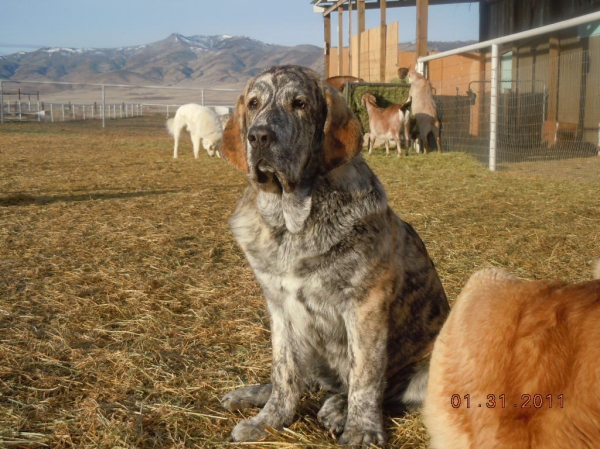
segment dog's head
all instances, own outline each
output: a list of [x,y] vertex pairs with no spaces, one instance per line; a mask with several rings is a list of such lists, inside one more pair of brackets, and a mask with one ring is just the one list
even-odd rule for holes
[[264,71],[249,81],[243,94],[239,98],[233,115],[225,127],[222,148],[223,157],[237,168],[246,171],[251,182],[255,183],[261,190],[269,192],[289,193],[309,187],[316,176],[325,173],[355,157],[361,150],[362,133],[360,124],[340,94],[328,85],[312,70],[298,66],[277,66]]
[[210,157],[218,156],[220,159],[221,155],[221,145],[222,137],[217,134],[212,134],[207,136],[202,139],[202,144],[205,149]]
[[264,71],[249,81],[243,94],[239,98],[233,115],[227,124],[223,133],[222,156],[236,167],[246,172],[250,182],[258,188],[257,204],[261,215],[273,226],[285,226],[292,233],[300,232],[311,211],[313,185],[317,178],[342,165],[358,155],[362,147],[362,133],[360,124],[339,92],[328,85],[313,71],[307,68],[289,65],[273,67]]

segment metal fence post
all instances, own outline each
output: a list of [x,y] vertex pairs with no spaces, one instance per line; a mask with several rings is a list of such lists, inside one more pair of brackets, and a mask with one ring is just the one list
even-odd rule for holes
[[4,98],[3,87],[3,83],[4,82],[0,81],[0,123],[3,124],[4,124]]
[[106,86],[102,85],[102,126],[104,129],[105,125],[105,87]]
[[496,160],[497,138],[497,125],[498,103],[498,81],[499,57],[498,44],[492,45],[491,66],[491,87],[490,110],[490,135],[489,158],[489,168],[492,172],[496,170]]

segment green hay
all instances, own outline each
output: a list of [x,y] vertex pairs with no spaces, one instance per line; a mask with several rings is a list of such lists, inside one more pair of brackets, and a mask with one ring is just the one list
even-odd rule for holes
[[359,85],[350,90],[348,97],[348,102],[353,111],[360,121],[363,129],[364,134],[370,132],[368,112],[361,102],[362,95],[367,92],[372,93],[376,98],[378,106],[384,108],[393,104],[403,104],[407,101],[410,87],[408,86],[380,86],[376,85],[370,86]]

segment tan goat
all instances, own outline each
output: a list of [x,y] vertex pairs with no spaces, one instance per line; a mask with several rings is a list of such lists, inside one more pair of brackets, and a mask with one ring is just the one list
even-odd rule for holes
[[[572,284],[548,281],[522,281],[500,269],[483,269],[472,276],[459,296],[434,346],[423,417],[431,437],[430,449],[588,449],[600,447],[600,391],[598,384],[600,377],[600,280]],[[596,279],[600,278],[600,262],[595,273]]]
[[411,111],[419,128],[419,148],[423,149],[424,153],[428,154],[428,136],[431,132],[436,140],[438,152],[442,152],[440,133],[440,123],[437,114],[436,105],[434,100],[431,86],[428,80],[422,75],[414,70],[410,70],[407,76],[411,84],[409,92],[409,98],[405,105],[411,104]]
[[389,140],[392,139],[396,141],[398,157],[402,154],[401,132],[404,134],[406,148],[406,155],[408,155],[408,146],[410,142],[409,124],[409,113],[406,107],[396,104],[391,105],[385,108],[379,107],[373,94],[367,92],[362,95],[361,100],[363,105],[367,110],[369,117],[369,125],[370,129],[368,154],[371,154],[374,144],[376,138],[384,140],[386,149],[386,155],[389,155]]

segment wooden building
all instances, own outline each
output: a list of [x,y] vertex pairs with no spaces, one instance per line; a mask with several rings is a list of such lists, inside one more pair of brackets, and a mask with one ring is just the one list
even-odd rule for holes
[[[546,96],[546,107],[544,111],[543,140],[551,144],[562,136],[593,142],[598,140],[598,128],[600,120],[600,77],[600,21],[501,46],[501,69],[500,78],[502,87],[523,94],[543,91]],[[480,0],[480,40],[485,41],[522,32],[600,11],[600,0]]]
[[[395,76],[398,65],[398,27],[397,22],[388,26],[386,14],[388,8],[397,8],[416,7],[417,11],[416,19],[417,23],[415,40],[416,44],[416,57],[427,55],[427,45],[428,11],[429,5],[437,5],[463,3],[475,3],[471,0],[311,0],[316,12],[322,12],[324,27],[325,76],[352,75],[370,80],[383,82]],[[365,14],[367,10],[379,10],[380,18],[380,26],[374,29],[366,30],[365,25]],[[344,34],[343,12],[357,10],[357,24],[352,23],[351,14],[347,14],[348,18],[347,31],[350,44],[347,48],[343,48]],[[333,49],[331,45],[332,40],[331,23],[333,13],[337,13],[338,29],[338,48]]]
[[[312,5],[322,13],[324,24],[325,60],[326,76],[345,75],[357,76],[372,82],[389,82],[399,66],[412,66],[419,57],[428,55],[427,40],[428,6],[444,4],[479,3],[479,41],[483,42],[582,16],[600,11],[600,0],[311,0]],[[513,102],[519,124],[534,122],[543,143],[554,144],[561,135],[591,143],[599,141],[600,105],[600,21],[500,45],[500,90],[509,107]],[[489,97],[490,81],[490,48],[484,49],[428,62],[427,75],[438,95],[446,96],[471,95],[469,135],[485,136],[488,132],[489,110],[483,99]],[[388,24],[386,20],[387,8],[400,8],[416,5],[416,53],[412,55],[398,53],[398,23]],[[344,30],[348,33],[346,49],[331,47],[331,21],[333,13],[337,13],[338,27],[338,42],[344,42]],[[381,26],[371,30],[365,30],[365,10],[379,10]],[[348,13],[348,24],[344,27],[343,12],[357,10],[358,24],[353,24]],[[523,106],[524,98],[538,102],[534,111]]]

